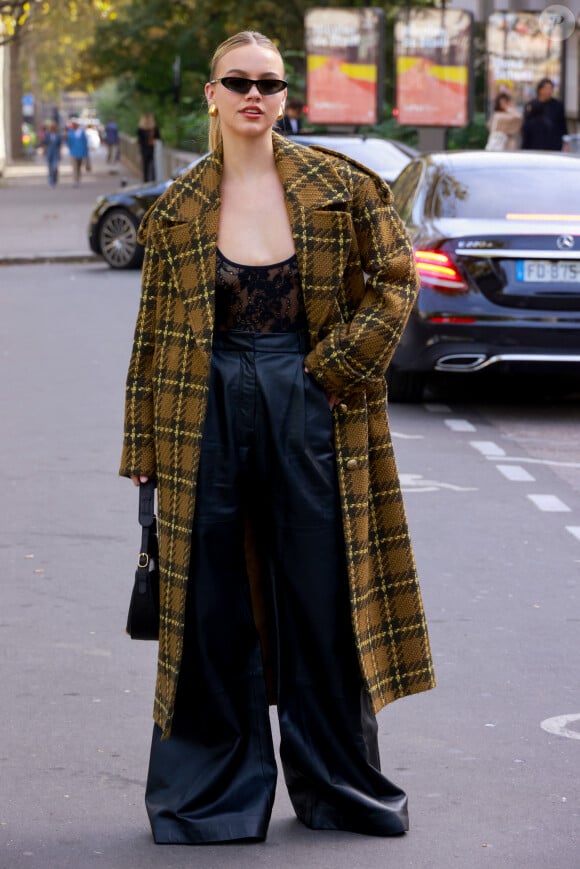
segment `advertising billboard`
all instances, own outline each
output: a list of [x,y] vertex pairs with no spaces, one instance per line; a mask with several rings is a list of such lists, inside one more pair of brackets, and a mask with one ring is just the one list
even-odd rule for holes
[[398,14],[395,25],[396,91],[397,122],[404,125],[439,127],[463,127],[471,121],[472,59],[473,19],[471,13],[458,9],[416,9],[406,8]]
[[502,90],[511,92],[515,104],[520,107],[536,96],[535,88],[539,80],[545,77],[553,79],[556,91],[561,88],[563,38],[551,28],[547,28],[540,13],[524,12],[495,12],[487,19],[486,42],[488,62],[487,73],[487,93],[490,113],[495,96]]
[[309,122],[353,126],[375,124],[381,119],[383,96],[384,14],[382,9],[366,8],[347,9],[339,8],[315,8],[305,12],[305,41],[307,64],[306,86]]

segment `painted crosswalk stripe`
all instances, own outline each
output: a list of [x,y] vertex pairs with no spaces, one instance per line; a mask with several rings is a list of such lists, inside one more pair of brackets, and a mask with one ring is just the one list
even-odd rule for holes
[[498,464],[497,468],[509,481],[530,482],[535,481],[535,478],[525,469],[517,465],[507,465]]
[[547,512],[571,512],[571,508],[568,506],[556,496],[552,495],[534,494],[528,494],[528,498],[541,510]]
[[580,541],[580,526],[567,526],[567,530],[575,537]]
[[450,430],[458,432],[472,432],[477,430],[474,425],[467,420],[461,419],[447,419],[444,421]]
[[505,451],[501,447],[493,442],[487,441],[471,441],[470,444],[484,456],[505,456]]

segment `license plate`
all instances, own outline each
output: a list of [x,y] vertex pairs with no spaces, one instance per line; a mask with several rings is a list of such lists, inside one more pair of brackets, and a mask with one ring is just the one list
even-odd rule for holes
[[516,264],[516,280],[526,282],[544,283],[548,282],[561,283],[580,283],[580,262],[575,261],[529,260],[518,260]]

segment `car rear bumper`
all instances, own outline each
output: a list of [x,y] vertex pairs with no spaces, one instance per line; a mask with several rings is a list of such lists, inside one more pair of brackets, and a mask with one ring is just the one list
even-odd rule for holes
[[434,367],[435,371],[448,372],[452,371],[465,373],[479,371],[498,365],[504,366],[528,368],[530,367],[575,366],[580,373],[580,354],[535,353],[531,352],[525,353],[504,352],[491,355],[487,353],[460,353],[454,352],[439,358]]
[[453,371],[467,373],[499,366],[508,366],[512,368],[538,368],[563,367],[580,372],[580,316],[576,321],[530,322],[520,321],[502,325],[499,321],[476,324],[433,324],[416,316],[412,316],[393,358],[393,365],[402,370],[427,372],[434,371]]

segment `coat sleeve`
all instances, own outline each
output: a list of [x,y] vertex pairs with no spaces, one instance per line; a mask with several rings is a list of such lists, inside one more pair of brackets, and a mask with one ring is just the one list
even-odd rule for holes
[[418,280],[411,243],[393,204],[392,192],[378,177],[360,174],[355,175],[352,217],[362,268],[367,277],[364,294],[350,322],[337,325],[311,350],[304,363],[316,381],[322,384],[327,392],[342,395],[382,379],[405,326],[418,290]]
[[124,439],[120,470],[121,476],[145,475],[153,479],[156,475],[156,456],[155,451],[153,381],[152,377],[155,346],[157,291],[160,278],[160,260],[159,255],[153,243],[146,242],[142,276],[142,290],[126,384]]

